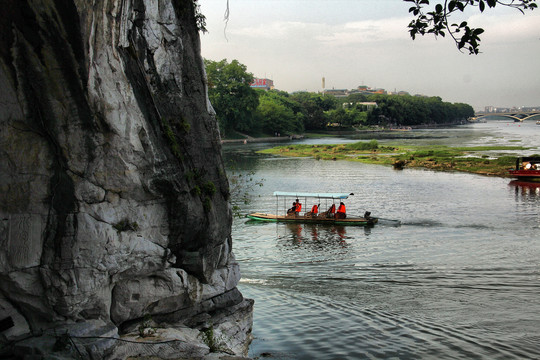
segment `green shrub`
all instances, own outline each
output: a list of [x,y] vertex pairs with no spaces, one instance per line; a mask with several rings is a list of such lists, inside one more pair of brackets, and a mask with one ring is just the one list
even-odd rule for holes
[[371,141],[367,142],[362,142],[362,141],[350,144],[348,144],[344,147],[348,150],[360,150],[369,151],[376,150],[379,148],[379,144],[376,140],[372,139]]
[[203,186],[203,190],[202,188],[203,193],[209,196],[210,196],[214,195],[216,191],[216,187],[212,181],[207,181]]
[[138,231],[139,229],[137,222],[131,222],[126,218],[124,218],[124,219],[115,224],[111,225],[119,232],[128,231]]

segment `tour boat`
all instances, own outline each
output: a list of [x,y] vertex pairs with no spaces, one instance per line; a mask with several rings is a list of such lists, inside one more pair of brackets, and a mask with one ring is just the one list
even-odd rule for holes
[[521,157],[516,159],[516,165],[515,169],[510,169],[509,172],[513,177],[516,177],[521,180],[536,181],[540,181],[540,157]]
[[[257,221],[276,222],[299,223],[325,224],[332,225],[354,225],[359,226],[374,225],[379,219],[370,216],[370,212],[366,212],[362,217],[358,216],[351,216],[347,214],[345,218],[339,218],[334,215],[328,214],[328,209],[333,205],[337,208],[339,203],[355,194],[349,193],[315,193],[293,192],[285,192],[277,191],[273,194],[276,198],[276,214],[271,214],[260,212],[251,213],[246,216],[250,219]],[[304,211],[296,212],[287,210],[291,198],[295,203],[297,199],[301,199],[300,203],[305,206]],[[319,210],[315,214],[311,212],[313,205],[319,205]],[[323,208],[321,205],[321,198],[325,204]],[[338,204],[334,204],[337,200]]]

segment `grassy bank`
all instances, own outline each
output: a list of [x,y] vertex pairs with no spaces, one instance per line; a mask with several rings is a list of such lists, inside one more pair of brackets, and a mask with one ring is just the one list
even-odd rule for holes
[[[500,155],[494,155],[495,151],[519,151],[528,149],[520,146],[489,146],[467,147],[429,146],[408,146],[392,145],[380,146],[377,141],[373,140],[369,142],[360,142],[348,144],[326,145],[293,145],[281,146],[259,151],[263,153],[294,157],[312,157],[318,160],[345,160],[392,166],[398,170],[406,167],[425,168],[442,171],[458,171],[497,176],[507,176],[509,168],[514,167],[516,156]],[[491,152],[487,156],[486,152]]]

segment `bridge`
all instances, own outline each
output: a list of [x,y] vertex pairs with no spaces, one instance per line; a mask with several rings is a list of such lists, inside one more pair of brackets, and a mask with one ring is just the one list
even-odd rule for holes
[[472,120],[472,121],[476,121],[490,117],[506,117],[512,119],[516,122],[521,122],[537,117],[540,121],[540,111],[535,111],[521,112],[517,111],[517,112],[493,113],[477,112]]

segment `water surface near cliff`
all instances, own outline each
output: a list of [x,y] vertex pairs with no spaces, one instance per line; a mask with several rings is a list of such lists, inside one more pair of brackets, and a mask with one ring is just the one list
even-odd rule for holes
[[[254,334],[256,338],[251,347],[250,355],[255,357],[268,352],[273,359],[454,358],[522,359],[540,357],[540,300],[540,186],[503,179],[460,173],[445,173],[414,169],[395,171],[390,168],[343,161],[339,162],[260,156],[250,150],[264,145],[257,144],[250,147],[225,147],[226,158],[236,158],[241,171],[254,170],[256,178],[265,178],[264,187],[256,189],[255,197],[246,210],[276,211],[275,190],[326,192],[354,192],[347,202],[349,213],[361,214],[367,210],[380,217],[401,220],[401,225],[385,221],[372,228],[354,227],[330,227],[314,225],[256,224],[239,218],[233,225],[234,251],[242,269],[241,292],[255,300]],[[497,122],[449,129],[415,131],[391,136],[416,143],[438,143],[456,145],[507,144],[533,146],[540,130],[537,125]],[[379,142],[388,141],[379,135]]]

